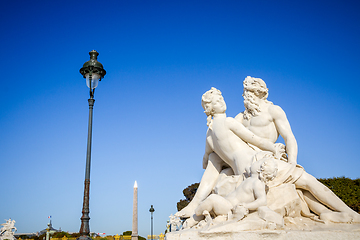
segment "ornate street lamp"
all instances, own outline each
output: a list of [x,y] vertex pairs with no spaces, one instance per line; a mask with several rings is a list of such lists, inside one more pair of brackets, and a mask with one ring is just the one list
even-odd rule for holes
[[151,205],[151,209],[150,207],[149,211],[151,214],[151,240],[153,240],[153,213],[155,210],[153,207],[153,205]]
[[89,52],[90,60],[84,63],[82,69],[81,67],[80,72],[86,80],[86,83],[90,90],[90,98],[88,99],[89,107],[88,137],[87,142],[86,167],[85,174],[84,189],[84,193],[82,215],[81,220],[80,235],[79,240],[91,240],[90,236],[90,232],[89,221],[90,220],[89,213],[89,201],[90,179],[91,151],[92,131],[93,106],[95,101],[94,96],[95,89],[98,85],[98,82],[105,76],[106,72],[103,68],[103,65],[97,61],[97,56],[100,54],[94,50]]

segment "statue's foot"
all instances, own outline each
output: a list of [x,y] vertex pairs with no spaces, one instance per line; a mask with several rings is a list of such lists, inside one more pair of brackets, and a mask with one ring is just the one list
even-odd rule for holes
[[355,212],[355,213],[351,215],[352,219],[352,222],[356,223],[360,223],[360,214],[359,214]]
[[[309,218],[314,221],[322,223],[325,223],[325,221],[320,219],[319,216],[315,215],[310,215]],[[305,217],[307,217],[306,215]]]
[[189,218],[194,215],[195,211],[195,208],[191,207],[190,204],[188,206],[184,208],[180,211],[175,214],[175,216],[182,218]]
[[353,217],[349,214],[344,212],[326,212],[328,213],[324,213],[320,214],[320,219],[326,222],[344,223],[350,223],[354,221]]

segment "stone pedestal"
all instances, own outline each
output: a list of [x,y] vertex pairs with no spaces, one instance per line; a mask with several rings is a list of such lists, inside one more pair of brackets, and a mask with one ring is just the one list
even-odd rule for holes
[[360,239],[360,224],[332,223],[326,224],[318,222],[302,217],[285,217],[284,227],[278,230],[270,230],[274,229],[264,221],[257,221],[255,215],[251,217],[247,216],[248,219],[246,219],[236,222],[226,222],[213,226],[207,227],[200,229],[191,229],[172,232],[166,234],[166,240],[289,240],[287,239],[295,240],[299,239],[306,240],[318,240],[322,239],[331,240],[343,240]]
[[220,233],[203,234],[200,232],[195,232],[187,231],[166,233],[166,240],[194,240],[192,239],[201,240],[290,240],[288,239],[297,240],[318,240],[322,239],[331,240],[343,240],[360,239],[360,231],[328,231],[330,230],[322,231],[298,231],[266,230],[261,231],[248,231],[240,232],[224,233]]

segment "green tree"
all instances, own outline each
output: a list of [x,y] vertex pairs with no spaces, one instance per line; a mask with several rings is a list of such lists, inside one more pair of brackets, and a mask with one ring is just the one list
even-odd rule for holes
[[52,235],[53,238],[61,238],[65,236],[68,238],[69,238],[72,236],[68,233],[63,231],[61,232],[57,232]]
[[71,237],[76,238],[80,237],[80,233],[76,232],[78,233],[74,233],[70,234]]
[[[126,236],[124,235],[130,235],[131,236],[132,235],[132,231],[125,231],[125,233],[124,231],[122,235]],[[141,236],[138,236],[138,239],[141,240],[145,240],[147,239]]]
[[177,203],[177,207],[178,211],[179,211],[187,206],[193,198],[199,186],[199,183],[194,183],[183,190],[183,193],[185,197],[186,198],[181,200]]
[[353,180],[349,178],[343,177],[336,177],[332,178],[327,178],[321,179],[323,178],[317,179],[326,186],[332,191],[346,204],[355,211],[359,213],[360,213],[360,178]]
[[34,236],[30,238],[32,239],[37,240],[42,240],[46,237],[46,233],[43,234],[38,236]]

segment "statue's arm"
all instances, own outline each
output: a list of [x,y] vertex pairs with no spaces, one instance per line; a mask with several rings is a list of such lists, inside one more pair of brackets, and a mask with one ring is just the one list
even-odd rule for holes
[[270,151],[274,153],[276,153],[275,145],[270,141],[268,139],[262,138],[256,135],[248,129],[241,123],[233,118],[229,117],[227,119],[227,124],[230,130],[245,142],[252,144],[258,147],[263,150]]
[[254,182],[253,189],[255,200],[255,201],[248,203],[244,203],[243,206],[248,209],[251,210],[257,210],[259,207],[268,205],[267,204],[267,201],[265,188],[265,184],[259,180]]
[[292,164],[296,164],[297,162],[298,147],[297,142],[293,133],[291,129],[290,124],[287,118],[285,113],[282,109],[281,107],[274,105],[269,109],[269,112],[272,116],[276,127],[279,134],[281,135],[285,142],[287,155],[288,155],[288,162]]
[[208,129],[206,137],[205,152],[203,158],[203,169],[206,169],[208,162],[210,153],[214,152],[213,151],[212,147],[211,147],[209,142],[211,139],[211,137],[209,131],[212,131]]

